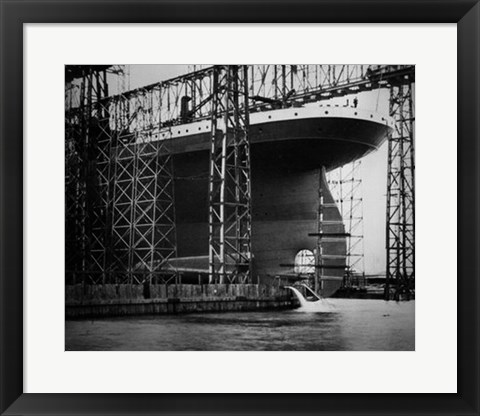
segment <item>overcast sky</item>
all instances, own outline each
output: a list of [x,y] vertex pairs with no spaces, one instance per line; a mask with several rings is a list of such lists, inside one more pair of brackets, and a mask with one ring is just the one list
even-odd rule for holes
[[[366,273],[385,273],[386,252],[385,250],[386,192],[387,168],[387,147],[385,142],[381,148],[362,159],[362,172],[364,227],[365,267]],[[129,89],[133,89],[177,76],[185,73],[192,69],[194,65],[129,65]],[[362,109],[371,110],[387,115],[389,110],[388,103],[388,94],[387,90],[358,93],[358,107]],[[346,97],[337,99],[342,106],[346,102]]]

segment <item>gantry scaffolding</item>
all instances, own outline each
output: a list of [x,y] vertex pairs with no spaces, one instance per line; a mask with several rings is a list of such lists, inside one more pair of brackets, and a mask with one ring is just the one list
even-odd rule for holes
[[324,221],[325,223],[324,213],[326,208],[323,187],[326,180],[326,175],[325,168],[323,167],[318,170],[318,187],[317,210],[317,214],[316,247],[314,253],[315,263],[314,289],[315,293],[320,293],[321,286],[324,278],[324,244],[324,238],[322,238],[324,231]]
[[248,107],[248,74],[246,66],[227,65],[229,66],[215,66],[213,74],[212,117],[209,193],[209,267],[210,283],[245,283],[250,281],[251,245],[251,199],[249,126]]
[[362,182],[362,171],[361,173],[362,160],[358,159],[329,173],[328,178],[328,182],[330,190],[339,209],[345,224],[345,230],[347,234],[346,266],[344,282],[344,287],[365,287],[364,240],[363,205]]
[[[92,283],[97,283],[101,278],[104,272],[104,251],[99,248],[99,241],[102,240],[105,227],[101,213],[103,206],[102,201],[105,195],[101,179],[104,167],[100,160],[105,142],[100,138],[101,120],[105,118],[104,109],[98,104],[108,95],[107,70],[108,66],[71,66],[66,68],[66,102],[67,110],[65,123],[66,133],[66,179],[65,183],[66,189],[65,211],[66,229],[66,275],[67,281],[75,282],[88,280]],[[75,85],[74,80],[80,80],[79,84]]]
[[[242,201],[248,200],[249,168],[246,164],[248,113],[270,109],[291,107],[372,90],[387,89],[391,91],[391,114],[396,120],[395,132],[389,139],[389,164],[387,248],[388,282],[400,293],[412,292],[414,283],[414,222],[413,105],[414,65],[248,65],[246,73],[237,70],[238,84],[247,85],[243,93],[222,77],[232,71],[225,66],[209,67],[165,81],[109,96],[105,74],[110,66],[67,66],[66,82],[79,78],[78,87],[67,90],[81,90],[78,106],[69,99],[66,113],[66,195],[67,281],[88,283],[170,281],[174,272],[168,270],[168,260],[176,255],[174,177],[170,145],[175,126],[201,120],[209,120],[218,132],[212,142],[212,166],[221,169],[210,174],[210,203],[212,216],[211,224],[220,223],[218,207],[234,203],[241,221],[229,216],[229,230],[242,229],[236,235],[235,249],[226,244],[227,238],[223,237],[223,251],[231,253],[221,259],[220,243],[222,232],[212,231],[210,240],[211,278],[218,281],[217,275],[232,281],[239,269],[238,281],[248,280],[251,249],[249,239],[248,217]],[[221,199],[221,187],[235,171],[235,199],[229,190]],[[233,158],[233,169],[225,159],[225,169],[221,168],[222,154],[225,150]],[[218,128],[223,120],[234,133],[232,141],[227,129]],[[228,263],[234,260],[237,265],[230,274]],[[232,146],[244,154],[230,153]]]
[[[114,118],[113,131],[117,133],[112,154],[113,160],[111,206],[111,229],[113,256],[111,264],[113,277],[113,281],[133,283],[158,282],[168,281],[175,276],[163,267],[167,260],[176,255],[175,212],[172,156],[169,140],[153,140],[152,135],[156,128],[156,118],[152,110],[153,100],[162,101],[162,88],[156,88],[151,95],[141,92],[131,97],[122,98],[113,108],[121,111]],[[131,128],[133,119],[136,123],[135,130]]]
[[387,250],[387,269],[385,291],[385,298],[390,300],[391,296],[396,299],[404,298],[408,299],[415,295],[415,195],[414,126],[415,121],[414,100],[414,87],[413,80],[409,75],[390,86],[390,113],[395,119],[395,127],[389,138],[388,147],[387,220],[386,246]]
[[158,87],[146,93],[141,89],[135,94],[123,93],[110,98],[106,92],[106,67],[88,66],[70,66],[71,80],[76,79],[80,86],[80,106],[67,109],[66,139],[67,143],[66,186],[67,283],[81,282],[91,284],[104,283],[143,283],[147,281],[167,281],[173,276],[161,266],[175,254],[175,221],[172,160],[167,140],[152,140],[152,132],[158,130],[158,116],[152,111],[154,101],[161,102],[163,90]]

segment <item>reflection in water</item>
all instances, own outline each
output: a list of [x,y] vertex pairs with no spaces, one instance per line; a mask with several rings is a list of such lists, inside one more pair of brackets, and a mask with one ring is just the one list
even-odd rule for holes
[[301,309],[289,311],[195,314],[168,316],[148,316],[91,320],[66,321],[66,350],[122,350],[126,351],[141,350],[208,350],[212,351],[227,350],[317,350],[414,350],[415,344],[415,302],[387,302],[379,300],[326,299],[333,311],[320,313],[310,312],[300,313]]

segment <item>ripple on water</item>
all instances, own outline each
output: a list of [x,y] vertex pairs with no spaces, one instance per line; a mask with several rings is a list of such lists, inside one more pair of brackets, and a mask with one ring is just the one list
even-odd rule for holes
[[380,300],[338,299],[327,299],[331,309],[327,312],[278,311],[195,314],[168,316],[150,316],[68,321],[66,323],[66,350],[121,350],[125,351],[146,350],[168,351],[179,350],[208,350],[213,351],[234,350],[300,350],[307,351],[342,350],[415,350],[415,302],[387,302]]

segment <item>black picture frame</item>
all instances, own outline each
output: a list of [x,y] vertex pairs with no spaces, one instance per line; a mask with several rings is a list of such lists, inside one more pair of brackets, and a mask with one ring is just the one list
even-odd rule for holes
[[[254,2],[235,0],[182,0],[96,1],[0,0],[1,32],[1,73],[0,212],[1,312],[0,411],[2,415],[100,415],[107,414],[162,415],[233,414],[258,415],[289,414],[414,415],[418,414],[479,415],[479,287],[478,283],[479,215],[479,148],[480,6],[477,0],[258,0]],[[276,394],[210,394],[25,394],[23,390],[23,153],[23,23],[159,23],[211,23],[289,23],[457,23],[458,37],[458,294],[458,394]],[[385,370],[385,380],[396,375],[390,364]],[[455,88],[447,79],[439,88]]]

